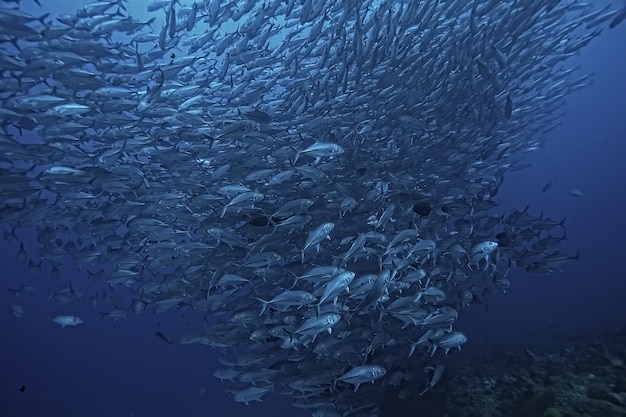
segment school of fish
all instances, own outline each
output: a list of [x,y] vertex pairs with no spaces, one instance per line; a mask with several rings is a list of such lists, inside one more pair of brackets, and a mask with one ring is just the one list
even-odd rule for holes
[[[218,349],[223,368],[216,372],[236,401],[248,404],[271,392],[291,397],[293,405],[310,411],[314,417],[378,416],[382,391],[395,388],[401,397],[427,395],[444,374],[446,356],[469,341],[455,321],[473,303],[489,304],[490,292],[509,289],[508,273],[513,267],[536,273],[552,273],[579,256],[562,253],[558,247],[566,238],[564,221],[532,213],[537,207],[500,214],[495,199],[506,173],[525,168],[531,152],[542,147],[547,133],[559,125],[565,96],[590,84],[592,77],[567,62],[605,29],[619,25],[626,13],[580,1],[540,0],[311,0],[157,1],[148,4],[149,19],[137,19],[129,14],[127,0],[105,0],[84,4],[73,15],[25,14],[17,0],[3,1],[0,10],[0,222],[5,225],[4,238],[19,245],[18,260],[61,281],[60,268],[70,261],[103,289],[92,301],[102,315],[116,320],[148,311],[205,315],[205,327],[182,338],[181,344],[199,343]],[[84,299],[78,282],[49,296],[62,303]],[[27,253],[15,230],[34,230],[39,247]],[[63,327],[84,324],[81,318],[65,314],[50,320]],[[31,294],[35,289],[23,285],[10,291]]]

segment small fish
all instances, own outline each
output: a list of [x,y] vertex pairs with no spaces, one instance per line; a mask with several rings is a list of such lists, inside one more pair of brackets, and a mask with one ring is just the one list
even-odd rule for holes
[[569,194],[572,196],[579,198],[583,197],[583,195],[582,191],[576,188],[571,190],[570,189]]
[[253,386],[242,390],[236,391],[233,398],[235,402],[245,403],[248,406],[250,402],[255,401],[262,402],[262,397],[273,388],[271,385],[266,387],[257,387]]
[[330,239],[329,235],[332,231],[334,227],[334,223],[327,222],[322,224],[315,229],[310,232],[303,248],[301,251],[302,259],[302,263],[304,263],[305,253],[309,248],[315,247],[319,252],[320,243],[326,239]]
[[11,305],[11,311],[14,317],[18,318],[22,318],[25,314],[25,311],[23,306],[19,305]]
[[461,351],[461,345],[467,342],[468,338],[462,332],[458,331],[454,331],[445,335],[439,340],[432,343],[432,347],[431,356],[433,356],[438,347],[445,349],[445,355],[452,349],[457,348]]
[[77,326],[84,323],[84,321],[80,318],[76,316],[56,316],[52,318],[51,317],[51,321],[61,326],[61,328],[65,328],[67,326]]
[[542,193],[544,193],[550,190],[556,182],[556,180],[552,179],[551,179],[544,185],[542,189]]
[[430,390],[438,383],[442,376],[445,369],[445,364],[439,364],[434,367],[426,367],[425,370],[426,371],[432,370],[433,374],[428,384],[425,388],[419,395],[421,396]]
[[354,385],[354,392],[356,392],[362,383],[370,382],[372,383],[376,380],[384,376],[387,372],[387,370],[381,366],[377,365],[364,365],[360,366],[356,366],[341,376],[336,380]]
[[[79,315],[69,305],[89,300],[64,276],[69,263],[89,275],[92,307],[103,317],[119,321],[147,311],[172,313],[196,330],[174,341],[159,324],[149,331],[167,345],[200,344],[219,350],[218,360],[225,367],[213,374],[228,383],[235,402],[248,404],[276,392],[317,417],[372,416],[380,413],[379,389],[369,383],[398,388],[399,398],[414,400],[440,384],[447,356],[467,342],[461,318],[474,304],[491,305],[496,294],[514,285],[507,277],[513,267],[544,274],[554,273],[580,257],[560,252],[566,238],[566,222],[528,208],[508,213],[494,201],[508,173],[531,166],[526,155],[543,147],[547,133],[558,127],[568,95],[590,84],[595,75],[569,61],[602,33],[601,43],[615,35],[604,30],[626,19],[625,5],[598,7],[595,2],[546,0],[399,1],[225,0],[149,0],[144,3],[153,14],[145,22],[127,0],[86,0],[74,14],[29,15],[34,0],[0,0],[0,42],[13,46],[0,53],[0,221],[4,238],[15,247],[17,263],[51,276],[60,287],[48,291],[49,301],[66,306],[62,313]],[[11,302],[32,309],[27,274],[7,269]],[[80,317],[51,315],[50,320],[62,327],[82,325]],[[536,190],[551,191],[556,181],[546,176]],[[21,318],[25,309],[13,304],[12,314]],[[428,378],[419,385],[415,376],[426,369]]]
[[158,331],[156,331],[155,334],[158,338],[162,340],[166,343],[170,345],[172,345],[174,344],[173,340],[164,335],[162,332]]
[[19,284],[21,285],[17,288],[7,288],[8,291],[15,293],[16,298],[18,298],[20,294],[35,294],[37,291],[35,287],[31,286],[27,286],[23,284]]
[[616,27],[618,25],[624,20],[626,19],[626,7],[624,7],[613,19],[610,23],[609,27],[611,28],[611,29]]
[[328,142],[317,142],[312,145],[301,151],[297,151],[293,164],[295,164],[298,160],[300,155],[308,155],[315,158],[316,165],[321,159],[326,157],[330,158],[338,156],[345,152],[343,148],[339,144]]
[[511,97],[511,94],[508,94],[505,104],[504,111],[505,116],[508,120],[512,115],[513,105]]

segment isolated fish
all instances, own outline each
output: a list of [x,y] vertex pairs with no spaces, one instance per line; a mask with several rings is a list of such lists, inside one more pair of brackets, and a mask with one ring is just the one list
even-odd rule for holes
[[159,331],[158,331],[154,333],[158,338],[162,340],[166,343],[170,345],[173,345],[174,341],[169,338]]
[[578,197],[578,198],[583,197],[583,192],[578,189],[573,189],[569,191],[569,193],[571,196]]
[[549,191],[556,182],[556,180],[552,179],[551,178],[542,188],[542,193]]
[[81,318],[74,316],[56,316],[50,319],[50,320],[55,323],[61,326],[61,328],[65,328],[67,326],[77,326],[84,323],[84,322]]

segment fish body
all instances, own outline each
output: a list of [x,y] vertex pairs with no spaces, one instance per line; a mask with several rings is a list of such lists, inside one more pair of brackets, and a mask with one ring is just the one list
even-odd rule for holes
[[438,347],[444,349],[446,354],[452,349],[458,348],[460,350],[462,345],[466,343],[468,339],[465,334],[459,331],[454,331],[443,336],[438,340],[433,343],[431,352],[431,356],[434,355]]
[[445,369],[445,364],[438,364],[434,367],[426,367],[426,371],[432,371],[432,375],[427,385],[424,389],[419,395],[421,396],[425,394],[433,388],[434,388],[436,384],[440,381],[442,376]]
[[57,324],[63,328],[67,327],[68,326],[74,327],[84,323],[84,321],[80,318],[76,316],[56,316],[51,318],[51,321]]
[[305,253],[309,249],[315,247],[319,252],[319,247],[321,243],[326,239],[330,239],[330,234],[334,227],[334,223],[328,222],[322,224],[310,232],[304,245],[301,250],[302,258],[302,263],[304,263]]
[[489,259],[490,255],[496,251],[498,247],[498,243],[493,241],[485,241],[473,247],[472,248],[469,253],[469,258],[470,264],[480,268],[481,261],[485,261],[485,265],[483,269],[486,269],[490,263]]
[[318,142],[302,150],[297,152],[294,160],[294,164],[296,163],[300,155],[306,155],[311,156],[315,158],[315,163],[317,163],[323,158],[335,157],[340,155],[345,152],[343,148],[338,144],[326,142]]
[[262,398],[266,393],[270,392],[272,388],[271,386],[261,387],[257,387],[253,386],[236,392],[233,398],[235,402],[239,402],[248,405],[253,401],[262,402]]
[[299,326],[294,332],[294,333],[302,335],[316,336],[318,334],[324,332],[332,333],[332,327],[336,325],[340,321],[341,317],[339,314],[333,313],[328,313],[322,315],[318,317],[312,317],[308,319]]
[[578,189],[573,189],[569,191],[569,194],[574,197],[580,198],[583,197],[583,192]]
[[337,378],[337,381],[348,383],[354,386],[354,392],[356,392],[361,384],[366,383],[372,383],[385,375],[387,371],[384,367],[377,365],[361,365],[363,366],[358,366],[351,369],[344,374]]

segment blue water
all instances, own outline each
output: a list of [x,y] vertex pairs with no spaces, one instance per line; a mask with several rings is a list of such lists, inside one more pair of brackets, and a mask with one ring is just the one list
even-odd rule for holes
[[[568,96],[562,125],[550,133],[545,147],[529,155],[530,168],[508,174],[497,199],[502,212],[523,208],[529,203],[533,213],[541,212],[555,219],[567,217],[569,254],[580,250],[581,262],[567,264],[561,272],[550,275],[533,275],[517,269],[511,273],[511,290],[494,295],[494,305],[487,311],[476,305],[461,317],[459,325],[471,339],[464,352],[500,345],[541,346],[564,335],[581,331],[598,332],[617,328],[626,322],[626,275],[624,271],[626,219],[626,23],[612,30],[607,30],[573,60],[587,72],[595,71],[594,85]],[[88,297],[98,289],[69,267],[61,271],[61,279],[56,281],[37,270],[31,270],[15,262],[17,246],[0,241],[1,286],[15,288],[21,283],[38,287],[38,294],[16,297],[10,291],[0,290],[1,359],[0,364],[0,417],[58,416],[71,417],[114,417],[217,416],[236,415],[240,417],[266,415],[299,417],[311,414],[291,407],[287,399],[267,395],[262,402],[250,406],[234,403],[212,372],[221,366],[216,360],[217,352],[200,345],[168,345],[154,336],[158,329],[174,340],[202,325],[201,317],[186,313],[189,326],[173,312],[157,315],[150,312],[123,321],[101,320],[88,301],[66,308],[48,300],[47,289],[58,290],[70,281]],[[74,313],[86,321],[81,327],[63,329],[47,321],[52,315]],[[9,304],[23,305],[27,315],[18,319],[11,314]],[[549,179],[558,179],[553,188],[543,195],[541,188]],[[585,195],[581,198],[572,197],[568,191],[578,187]],[[34,244],[34,236],[26,236],[27,246]],[[75,11],[75,5],[63,11]]]

